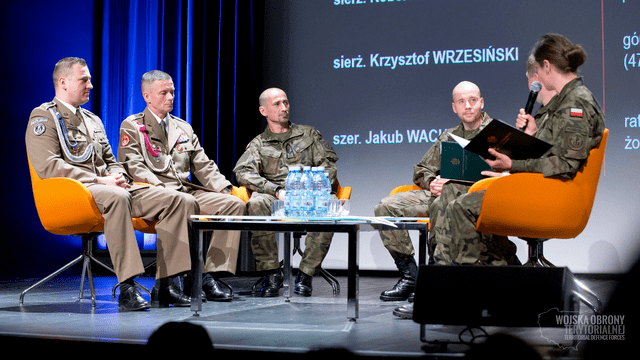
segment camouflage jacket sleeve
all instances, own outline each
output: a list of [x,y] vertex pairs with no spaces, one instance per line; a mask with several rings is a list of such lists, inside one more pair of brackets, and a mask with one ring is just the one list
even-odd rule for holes
[[441,138],[445,135],[440,135],[440,136],[427,152],[423,156],[419,163],[414,165],[413,183],[424,189],[429,190],[431,181],[435,179],[440,173],[440,148]]
[[261,150],[262,144],[261,135],[252,140],[239,160],[233,170],[240,185],[245,186],[250,190],[274,195],[281,185],[268,180],[263,176],[265,169],[269,167],[278,167],[278,159],[274,157],[274,163],[265,163],[262,161]]
[[536,137],[546,141],[553,145],[552,149],[540,159],[513,160],[511,172],[535,172],[542,173],[546,177],[556,176],[564,178],[573,179],[592,148],[600,141],[604,128],[604,116],[598,104],[593,98],[592,94],[582,85],[581,79],[576,79],[569,83],[554,100],[554,104],[547,109],[548,118],[545,119],[543,127],[537,130]]

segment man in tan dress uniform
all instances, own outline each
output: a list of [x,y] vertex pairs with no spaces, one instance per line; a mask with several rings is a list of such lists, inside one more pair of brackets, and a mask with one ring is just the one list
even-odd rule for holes
[[[143,310],[155,305],[189,306],[190,301],[173,282],[172,277],[191,270],[188,217],[197,213],[197,204],[193,197],[162,188],[139,185],[134,185],[123,167],[117,163],[111,149],[102,122],[99,117],[79,106],[87,102],[92,88],[90,72],[85,61],[79,58],[64,58],[56,64],[53,75],[55,94],[53,101],[41,105],[32,111],[26,133],[25,139],[29,158],[36,172],[41,178],[66,177],[75,179],[87,186],[105,220],[104,231],[108,248],[120,286],[119,309],[123,311]],[[133,228],[132,217],[138,217],[155,222],[158,240],[156,287],[160,290],[152,298],[152,304],[146,301],[135,286],[132,278],[143,273],[144,269]]]
[[[230,194],[232,185],[220,172],[214,161],[208,158],[190,124],[170,114],[173,109],[174,93],[174,86],[171,76],[161,71],[154,70],[144,74],[142,78],[142,94],[148,107],[143,112],[129,116],[121,124],[118,157],[120,161],[134,180],[192,195],[197,200],[200,214],[213,215],[243,215],[245,211],[245,202]],[[232,301],[232,293],[220,286],[215,273],[224,271],[235,274],[240,237],[240,231],[214,231],[206,257],[203,282],[203,290],[208,300],[219,301]],[[195,185],[189,178],[193,175],[203,185]],[[190,281],[185,281],[185,293],[190,289]]]

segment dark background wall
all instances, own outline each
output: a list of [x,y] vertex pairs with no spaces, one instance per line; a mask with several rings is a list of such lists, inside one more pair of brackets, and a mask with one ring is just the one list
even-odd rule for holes
[[[143,110],[138,83],[143,72],[158,67],[173,74],[180,97],[173,114],[192,122],[208,155],[214,158],[223,173],[234,182],[231,170],[248,142],[266,126],[257,109],[257,96],[266,85],[284,87],[292,103],[292,121],[317,126],[329,141],[342,134],[359,134],[364,141],[370,132],[447,129],[458,123],[450,108],[450,91],[459,80],[475,80],[481,87],[489,115],[511,122],[528,94],[524,75],[526,54],[539,35],[556,31],[587,47],[588,61],[581,69],[587,85],[604,107],[611,132],[604,169],[589,225],[578,238],[546,244],[557,265],[568,266],[575,272],[623,272],[631,266],[639,247],[636,235],[640,191],[637,179],[640,57],[636,21],[640,1],[545,1],[523,5],[504,0],[472,2],[454,1],[230,0],[28,0],[3,3],[0,28],[3,110],[2,234],[0,240],[0,276],[34,276],[47,274],[78,254],[80,244],[75,238],[50,235],[39,224],[31,191],[24,140],[30,110],[54,97],[51,75],[55,62],[68,55],[86,58],[93,76],[94,90],[86,108],[103,118],[112,145],[117,144],[117,128],[124,117]],[[373,216],[373,206],[395,186],[411,182],[411,169],[431,144],[425,142],[410,144],[365,145],[333,144],[339,156],[338,168],[341,184],[353,186],[352,213]],[[519,61],[440,65],[418,66],[391,68],[374,64],[375,57],[455,49],[486,49],[500,47],[518,47]],[[393,262],[374,232],[361,238],[361,269],[394,269]],[[324,265],[328,268],[344,268],[343,241],[335,240]],[[335,68],[335,59],[363,57],[366,68]],[[526,247],[519,241],[519,256],[526,256]]]
[[[133,63],[132,57],[138,56],[148,63],[155,44],[145,44],[147,37],[140,31],[156,31],[154,21],[163,27],[158,42],[175,44],[155,51],[156,68],[169,67],[181,97],[173,114],[189,120],[200,137],[207,154],[217,162],[222,172],[232,180],[232,168],[247,144],[265,125],[257,110],[257,100],[262,84],[262,2],[240,1],[142,0],[136,1],[82,0],[49,1],[43,0],[5,2],[0,17],[1,62],[3,89],[2,96],[6,103],[3,119],[4,150],[2,156],[6,173],[2,178],[2,234],[0,238],[0,276],[33,276],[46,275],[79,254],[80,242],[74,237],[55,236],[45,231],[39,222],[32,195],[24,139],[29,113],[35,107],[54,98],[52,73],[55,63],[63,57],[76,56],[87,60],[94,86],[90,100],[84,107],[100,116],[105,123],[111,144],[117,149],[119,123],[129,114],[142,111],[145,107],[138,90],[141,73],[152,69]],[[132,35],[134,31],[124,16],[139,21],[138,35]],[[131,67],[133,74],[116,74],[114,68]],[[189,81],[185,75],[188,71],[192,74]],[[137,46],[140,51],[126,51]]]

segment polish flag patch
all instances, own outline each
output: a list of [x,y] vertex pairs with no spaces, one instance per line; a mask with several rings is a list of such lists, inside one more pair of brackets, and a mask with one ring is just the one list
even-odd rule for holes
[[570,116],[575,117],[583,117],[583,110],[578,108],[571,108],[570,112]]

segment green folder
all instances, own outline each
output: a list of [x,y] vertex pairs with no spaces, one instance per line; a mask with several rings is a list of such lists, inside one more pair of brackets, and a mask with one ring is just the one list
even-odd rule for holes
[[473,183],[483,178],[482,171],[487,170],[491,170],[490,166],[478,155],[470,151],[463,149],[461,145],[456,142],[451,142],[443,141],[441,144],[441,167],[440,174],[441,178],[445,178],[467,183]]

